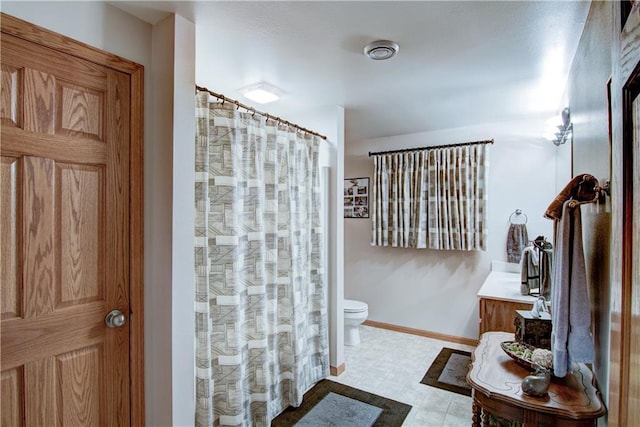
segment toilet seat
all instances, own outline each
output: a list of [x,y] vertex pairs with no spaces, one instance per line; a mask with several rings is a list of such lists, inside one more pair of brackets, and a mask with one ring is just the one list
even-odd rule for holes
[[359,301],[347,299],[345,299],[344,302],[344,312],[347,313],[359,313],[364,312],[368,310],[368,306],[366,303]]

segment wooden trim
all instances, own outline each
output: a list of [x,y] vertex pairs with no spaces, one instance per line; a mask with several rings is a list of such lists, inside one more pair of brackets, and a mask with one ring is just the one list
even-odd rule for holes
[[141,66],[131,76],[131,99],[130,184],[130,317],[130,372],[131,426],[145,426],[144,335],[144,220],[144,202],[143,189],[144,185],[143,170],[144,158],[143,154],[144,140],[143,128],[144,110],[144,72]]
[[633,234],[634,186],[634,155],[633,151],[634,135],[633,101],[640,95],[640,65],[637,65],[623,87],[622,96],[622,154],[621,158],[622,168],[622,250],[621,257],[622,261],[621,282],[621,339],[619,344],[620,358],[620,377],[619,388],[621,397],[619,409],[619,425],[628,425],[628,417],[627,406],[630,401],[628,397],[631,393],[630,378],[633,368],[631,349],[633,305],[633,255],[635,239]]
[[52,49],[73,56],[123,72],[132,75],[143,66],[134,62],[104,51],[89,45],[57,33],[4,13],[0,12],[0,19],[2,22],[2,32]]
[[621,202],[622,225],[621,266],[621,291],[620,322],[621,326],[619,348],[620,353],[619,364],[619,388],[621,398],[619,402],[618,414],[619,426],[627,426],[627,410],[629,391],[630,356],[630,349],[632,301],[632,252],[633,236],[632,232],[633,194],[633,128],[632,105],[634,95],[630,89],[631,78],[623,88],[622,95],[622,112],[623,120],[621,149],[622,153],[621,159],[622,167],[622,190],[623,194]]
[[129,351],[130,365],[130,426],[145,426],[144,339],[144,279],[143,275],[144,265],[143,234],[144,218],[143,213],[144,199],[143,195],[144,101],[144,67],[139,64],[14,17],[0,12],[2,32],[78,58],[116,70],[130,76],[130,94],[131,98],[130,115],[130,173],[129,236],[130,254],[129,263],[130,343]]
[[[638,46],[638,34],[640,34],[640,6],[636,1],[618,36],[614,36],[612,51],[612,67],[613,75],[611,87],[612,153],[612,235],[610,261],[611,266],[610,319],[608,414],[608,425],[613,426],[626,426],[629,422],[629,405],[632,401],[630,382],[632,377],[631,344],[632,300],[633,295],[632,258],[634,248],[633,219],[633,176],[632,172],[634,165],[631,155],[633,151],[633,118],[630,111],[634,96],[638,94],[640,53]],[[617,27],[623,21],[620,7],[614,7],[614,22]]]
[[345,370],[345,364],[343,363],[337,367],[331,366],[330,367],[330,375],[334,376],[338,376],[342,374]]
[[475,347],[478,343],[479,340],[455,336],[424,330],[401,326],[380,322],[369,320],[367,320],[362,323],[368,326],[400,332],[419,336],[441,340],[459,344],[467,345]]

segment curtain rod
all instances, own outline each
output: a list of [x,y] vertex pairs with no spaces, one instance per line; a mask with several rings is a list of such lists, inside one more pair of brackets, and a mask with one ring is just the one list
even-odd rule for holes
[[227,97],[221,94],[216,93],[204,87],[196,85],[196,90],[199,90],[207,92],[211,95],[223,101],[223,105],[225,101],[235,105],[238,108],[242,108],[255,114],[266,117],[267,120],[271,119],[272,120],[294,127],[306,133],[314,135],[319,137],[327,141],[327,137],[323,135],[288,121],[276,116],[271,115],[267,113],[259,111],[254,108],[241,103],[238,101]]
[[414,148],[394,150],[385,151],[377,152],[369,152],[369,157],[376,155],[397,153],[406,152],[426,150],[457,147],[472,145],[491,144],[495,143],[493,139],[489,140],[471,142],[439,145],[435,146],[431,146]]

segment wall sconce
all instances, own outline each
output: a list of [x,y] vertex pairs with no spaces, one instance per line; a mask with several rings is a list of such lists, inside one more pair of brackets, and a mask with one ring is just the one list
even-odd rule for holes
[[568,107],[562,110],[561,117],[562,122],[556,126],[557,130],[552,135],[549,139],[557,146],[564,144],[572,137],[573,126],[570,119],[570,111]]

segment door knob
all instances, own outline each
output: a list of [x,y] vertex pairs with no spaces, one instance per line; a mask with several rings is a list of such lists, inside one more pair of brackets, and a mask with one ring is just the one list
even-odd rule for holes
[[126,318],[121,311],[116,309],[108,313],[105,319],[105,323],[108,327],[112,328],[116,328],[121,327],[126,323]]

